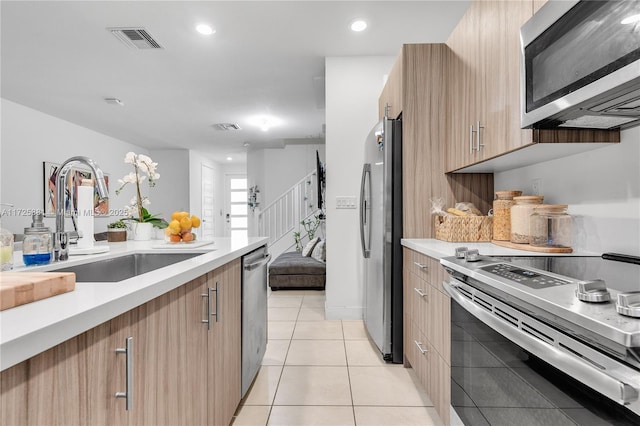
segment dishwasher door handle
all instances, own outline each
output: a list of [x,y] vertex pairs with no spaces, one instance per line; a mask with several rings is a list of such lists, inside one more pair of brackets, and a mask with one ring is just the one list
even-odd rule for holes
[[263,264],[267,263],[271,258],[271,254],[268,253],[260,260],[259,261],[244,265],[244,269],[248,271],[252,270],[257,268]]

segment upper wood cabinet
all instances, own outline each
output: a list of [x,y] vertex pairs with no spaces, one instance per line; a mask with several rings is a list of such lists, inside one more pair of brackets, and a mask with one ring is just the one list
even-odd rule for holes
[[619,142],[619,131],[566,130],[522,130],[520,122],[520,52],[519,29],[544,2],[539,0],[507,1],[485,0],[473,2],[447,42],[452,51],[448,112],[450,116],[448,138],[447,171],[454,171],[504,154],[534,143]]
[[379,118],[382,119],[385,115],[385,108],[389,118],[395,119],[400,115],[403,109],[403,64],[402,51],[396,60],[388,77],[380,97],[379,100]]

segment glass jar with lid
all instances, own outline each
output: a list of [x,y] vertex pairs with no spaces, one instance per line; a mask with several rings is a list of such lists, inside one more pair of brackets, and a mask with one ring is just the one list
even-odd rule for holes
[[539,247],[570,248],[572,243],[572,218],[567,212],[568,205],[540,205],[534,206],[532,215],[530,217],[530,245]]
[[496,198],[493,202],[493,239],[501,241],[509,241],[511,236],[511,211],[510,213],[511,208],[515,203],[513,199],[514,197],[522,195],[522,191],[508,190],[503,191],[495,191]]
[[511,232],[510,241],[519,244],[529,244],[530,240],[530,217],[533,212],[534,206],[542,204],[544,197],[542,196],[518,196],[514,197],[515,204],[511,208]]
[[33,221],[31,227],[23,229],[25,236],[23,242],[23,261],[26,266],[47,264],[51,261],[52,253],[52,231],[43,225],[43,213],[37,213],[32,216]]

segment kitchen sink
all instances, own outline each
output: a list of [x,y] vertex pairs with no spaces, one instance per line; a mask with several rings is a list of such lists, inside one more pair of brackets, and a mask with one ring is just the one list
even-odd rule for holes
[[183,261],[202,254],[203,253],[164,253],[152,254],[138,253],[79,265],[56,269],[50,272],[74,272],[76,275],[76,282],[118,282],[179,262]]

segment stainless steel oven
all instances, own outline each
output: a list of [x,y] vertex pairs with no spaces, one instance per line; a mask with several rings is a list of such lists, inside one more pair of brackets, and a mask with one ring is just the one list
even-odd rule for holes
[[450,274],[450,280],[442,284],[451,297],[451,394],[452,418],[466,425],[534,425],[640,424],[640,319],[617,312],[640,314],[640,303],[623,305],[616,303],[620,298],[640,296],[640,265],[603,259],[598,257],[480,257],[478,261],[468,262],[463,258],[444,258],[441,262]]

